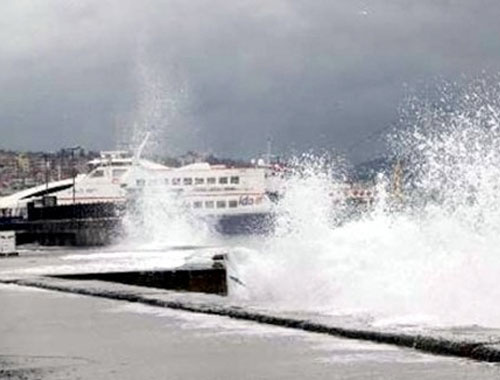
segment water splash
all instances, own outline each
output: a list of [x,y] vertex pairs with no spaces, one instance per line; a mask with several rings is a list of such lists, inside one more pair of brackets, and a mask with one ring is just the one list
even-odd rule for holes
[[[332,204],[332,197],[342,190],[336,184],[345,183],[346,174],[345,163],[335,155],[326,153],[318,156],[311,153],[307,153],[291,159],[288,164],[290,168],[289,176],[281,190],[284,195],[274,211],[278,216],[276,226],[275,235],[285,238],[291,235],[296,236],[303,234],[309,237],[311,233],[322,234],[324,228],[329,229],[341,219],[346,211],[344,207],[329,208],[324,206]],[[322,227],[323,229],[313,231],[309,228]]]
[[[123,138],[127,140],[124,144],[131,151],[136,153],[141,145],[142,158],[166,159],[168,155],[180,154],[178,150],[196,143],[196,128],[186,120],[186,114],[191,102],[186,77],[178,67],[157,64],[148,50],[147,41],[140,34],[136,59],[135,73],[137,88],[136,104],[129,118],[129,126],[123,125]],[[149,250],[160,250],[170,247],[208,244],[212,236],[210,225],[194,218],[190,211],[177,198],[175,194],[167,191],[165,187],[158,183],[159,179],[152,173],[135,166],[127,177],[132,178],[137,171],[141,172],[140,176],[148,185],[143,188],[141,192],[133,196],[123,221],[124,233],[119,245],[143,254]],[[144,139],[147,134],[148,138],[144,147]],[[138,164],[138,156],[133,164]]]
[[[210,244],[215,240],[216,236],[210,223],[195,216],[182,202],[175,193],[167,191],[161,186],[145,186],[134,198],[134,202],[130,206],[124,219],[125,232],[126,240],[121,244],[144,248],[178,247],[189,246],[204,246]],[[147,183],[154,184],[159,179],[143,174],[141,176]]]
[[435,324],[474,324],[500,326],[499,288],[497,279],[500,272],[500,256],[497,251],[500,241],[500,148],[499,113],[500,85],[496,82],[487,86],[484,81],[477,81],[463,87],[451,86],[441,88],[441,97],[436,100],[412,103],[407,111],[404,128],[390,138],[395,153],[405,158],[406,177],[404,207],[392,208],[382,177],[378,193],[379,199],[374,208],[359,219],[346,222],[339,226],[327,217],[330,206],[323,177],[315,173],[304,182],[293,178],[288,190],[291,195],[285,199],[283,206],[286,210],[280,217],[287,228],[269,239],[259,254],[235,255],[234,260],[238,275],[247,287],[236,287],[234,296],[296,310],[311,310],[332,313],[367,313],[375,318],[389,318],[409,321],[420,315],[419,321]]
[[151,133],[151,138],[148,144],[148,156],[164,157],[168,154],[179,154],[178,149],[196,144],[197,138],[196,134],[197,130],[193,123],[189,121],[188,112],[192,103],[188,83],[185,75],[178,67],[160,64],[155,62],[154,55],[148,53],[147,43],[141,39],[136,53],[134,74],[136,91],[135,104],[128,115],[124,115],[124,120],[120,127],[118,145],[133,151],[141,143],[146,133]]

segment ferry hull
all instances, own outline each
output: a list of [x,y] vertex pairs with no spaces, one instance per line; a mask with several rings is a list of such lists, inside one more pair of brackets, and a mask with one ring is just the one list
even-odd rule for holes
[[235,235],[258,234],[267,234],[272,233],[274,226],[274,215],[271,213],[249,213],[247,214],[223,215],[216,217],[214,225],[217,232],[224,235]]

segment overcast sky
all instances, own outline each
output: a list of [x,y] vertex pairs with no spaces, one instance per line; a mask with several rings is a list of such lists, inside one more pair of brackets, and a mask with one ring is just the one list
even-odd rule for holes
[[397,120],[398,107],[408,89],[431,83],[438,78],[454,80],[465,74],[500,71],[500,1],[494,0],[109,0],[2,0],[0,6],[0,149],[52,150],[77,144],[94,149],[110,149],[121,143],[137,140],[145,129],[155,129],[156,146],[168,152],[178,153],[191,149],[216,152],[222,155],[249,157],[265,149],[266,138],[272,137],[276,151],[330,148],[346,152],[354,160],[366,159],[381,152],[379,143],[367,141],[360,143],[365,137]]

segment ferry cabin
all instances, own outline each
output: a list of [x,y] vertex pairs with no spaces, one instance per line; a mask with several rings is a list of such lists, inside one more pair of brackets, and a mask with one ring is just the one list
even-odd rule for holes
[[210,215],[256,213],[266,213],[270,211],[271,203],[266,193],[266,168],[229,168],[225,166],[211,165],[207,163],[196,163],[178,168],[172,168],[156,170],[145,170],[139,167],[131,171],[127,184],[128,191],[135,197],[142,196],[154,197],[159,200],[163,197],[174,196],[184,208],[191,209],[195,214]]

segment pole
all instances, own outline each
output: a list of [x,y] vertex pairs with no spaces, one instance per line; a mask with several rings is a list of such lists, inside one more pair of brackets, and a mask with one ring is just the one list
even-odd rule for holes
[[76,194],[75,183],[75,168],[74,149],[71,149],[72,165],[72,182],[73,186],[72,187],[72,200],[73,206],[75,203]]
[[46,191],[48,191],[49,183],[49,175],[48,171],[49,167],[48,155],[46,154],[44,154],[45,168],[45,179]]
[[65,148],[62,151],[66,156],[66,152],[70,151],[71,152],[71,156],[72,186],[72,200],[73,206],[76,202],[76,169],[75,156],[75,152],[76,150],[80,150],[83,148],[79,146],[73,146],[75,147]]

